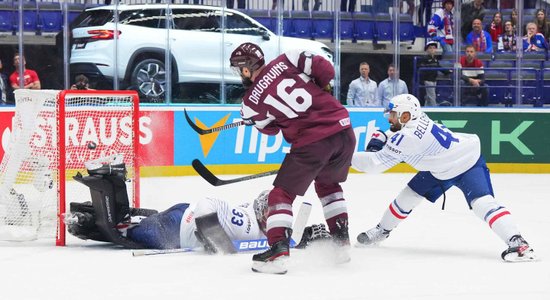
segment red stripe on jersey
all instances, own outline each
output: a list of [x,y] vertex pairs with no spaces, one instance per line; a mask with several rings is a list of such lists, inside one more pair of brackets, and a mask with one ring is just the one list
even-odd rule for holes
[[496,215],[492,218],[491,218],[489,222],[489,225],[492,229],[492,225],[496,220],[505,215],[509,215],[511,213],[508,211],[504,211]]
[[403,216],[398,214],[393,207],[391,203],[389,207],[389,208],[391,212],[396,218],[401,219],[401,220],[406,218],[408,216]]

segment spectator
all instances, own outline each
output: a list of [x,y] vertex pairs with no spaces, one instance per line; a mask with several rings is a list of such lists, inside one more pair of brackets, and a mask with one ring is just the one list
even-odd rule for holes
[[0,59],[0,104],[4,105],[7,103],[8,91],[8,86],[9,88],[7,75],[2,71],[3,67],[2,61]]
[[550,37],[550,23],[546,17],[545,10],[543,9],[539,9],[536,11],[534,23],[536,24],[537,28],[537,32],[542,34],[547,41]]
[[413,17],[415,10],[415,0],[401,0],[400,3],[400,13],[403,13],[408,14],[412,17]]
[[466,40],[467,35],[473,30],[472,26],[474,19],[483,20],[485,15],[485,9],[483,5],[483,0],[473,0],[473,2],[463,3],[461,7],[461,20],[462,24],[461,28],[461,32],[463,40]]
[[89,87],[89,80],[85,75],[81,74],[75,77],[75,85],[74,83],[71,87],[72,90],[94,90]]
[[540,52],[548,50],[548,45],[542,33],[537,33],[537,26],[534,22],[527,23],[527,32],[523,39],[523,50],[526,52]]
[[[9,78],[11,86],[14,90],[22,88],[27,89],[41,89],[41,84],[38,76],[35,71],[30,69],[26,69],[26,62],[24,57],[20,57],[19,53],[15,53],[13,60],[15,68],[15,71],[11,74]],[[19,74],[21,61],[22,61],[23,77],[23,87],[20,86],[20,78]]]
[[[278,0],[273,0],[272,9],[272,10],[276,10],[278,5]],[[281,4],[284,5],[284,0],[281,0]]]
[[[246,0],[237,0],[237,8],[240,9],[245,9],[246,7]],[[227,5],[227,8],[234,8],[234,4],[235,0],[228,0],[226,1]]]
[[[201,1],[197,0],[193,0],[193,4],[200,4],[199,2]],[[189,0],[183,0],[183,4],[189,4]],[[172,4],[174,1],[172,0]]]
[[504,32],[504,26],[501,12],[496,12],[493,16],[492,22],[491,23],[486,25],[485,30],[486,31],[490,34],[492,42],[497,44],[499,36]]
[[[435,88],[437,83],[436,82],[438,70],[424,70],[420,72],[420,84],[425,87],[421,90],[422,95],[419,100],[422,106],[437,106],[436,97],[436,92]],[[435,55],[438,43],[433,41],[427,43],[425,47],[426,55],[419,60],[418,65],[419,67],[430,68],[441,68],[441,66],[438,59]],[[450,74],[450,70],[441,70],[442,73],[446,75]]]
[[515,33],[517,34],[518,15],[517,11],[514,7],[511,12],[510,19],[510,20],[512,23],[513,28]]
[[369,78],[370,68],[369,64],[366,62],[362,62],[359,67],[360,77],[354,80],[350,83],[347,95],[347,106],[380,106],[380,101],[376,97],[377,83],[373,80]]
[[387,107],[390,101],[394,96],[402,94],[409,94],[407,86],[403,80],[399,79],[399,73],[394,64],[390,64],[387,71],[388,77],[379,84],[377,91],[377,95],[376,99],[378,99],[383,107]]
[[517,45],[516,36],[512,23],[512,21],[506,21],[504,24],[504,32],[503,34],[499,36],[498,41],[497,51],[500,52],[515,52],[517,49]]
[[515,7],[515,0],[500,0],[500,9],[509,9],[514,8],[515,11],[514,5]]
[[442,49],[443,53],[452,52],[452,48],[454,44],[454,23],[453,16],[454,0],[443,0],[443,7],[435,11],[434,15],[433,15],[427,28],[429,36],[434,40],[439,41]]
[[348,0],[341,0],[341,11],[346,12],[344,11],[355,12],[356,0],[349,0],[349,7],[348,4]]
[[[322,3],[322,1],[320,0],[314,0],[314,5],[313,9],[314,11],[318,11],[319,10]],[[303,8],[304,11],[309,11],[309,0],[302,0]]]
[[476,51],[480,52],[491,53],[493,49],[492,46],[492,42],[491,35],[487,32],[482,29],[482,23],[480,19],[475,19],[472,23],[473,30],[467,35],[466,42],[467,45],[473,45]]
[[472,98],[474,98],[477,106],[487,106],[488,93],[486,84],[485,83],[485,77],[483,68],[483,64],[476,56],[476,50],[472,45],[468,45],[465,50],[465,56],[460,57],[460,63],[463,68],[468,68],[462,70],[462,75],[461,77],[466,86],[461,88],[461,97],[463,105],[467,103]]

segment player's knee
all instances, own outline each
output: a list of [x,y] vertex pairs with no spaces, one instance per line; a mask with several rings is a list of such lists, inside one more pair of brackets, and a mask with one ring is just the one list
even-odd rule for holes
[[475,215],[480,218],[484,219],[488,212],[495,210],[502,206],[495,200],[493,196],[489,195],[485,195],[485,196],[480,197],[473,200],[470,204]]
[[395,200],[396,201],[398,206],[405,211],[410,211],[420,203],[424,198],[424,197],[417,193],[408,186],[406,186],[398,195]]
[[314,187],[315,185],[315,190],[319,198],[321,199],[329,195],[338,193],[342,193],[343,191],[339,183],[323,183],[315,182]]

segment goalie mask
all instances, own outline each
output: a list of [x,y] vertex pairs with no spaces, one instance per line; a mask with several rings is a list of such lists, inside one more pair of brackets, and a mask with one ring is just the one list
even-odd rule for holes
[[266,225],[268,214],[268,198],[270,191],[271,190],[266,190],[262,192],[261,192],[259,196],[254,200],[253,206],[258,223],[261,231],[265,234],[266,232]]

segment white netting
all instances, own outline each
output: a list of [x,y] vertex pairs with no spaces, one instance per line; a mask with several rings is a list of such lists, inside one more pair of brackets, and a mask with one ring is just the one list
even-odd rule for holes
[[[71,179],[79,171],[84,174],[84,162],[122,152],[128,171],[128,188],[130,201],[134,200],[134,190],[138,179],[134,170],[134,166],[138,129],[134,122],[136,97],[131,94],[100,92],[72,92],[64,94],[59,91],[43,90],[39,91],[16,90],[16,106],[9,146],[0,165],[0,240],[30,240],[39,237],[53,237],[56,233],[57,216],[64,211],[58,212],[58,202],[68,203],[73,201],[80,202],[91,200],[88,188]],[[65,156],[64,172],[60,174],[61,157]],[[58,130],[59,123],[64,120],[66,130]],[[60,184],[63,173],[66,179],[65,184]],[[61,148],[59,142],[65,140],[65,147]],[[63,117],[59,113],[64,107],[65,113]],[[60,198],[64,193],[65,199]]]

